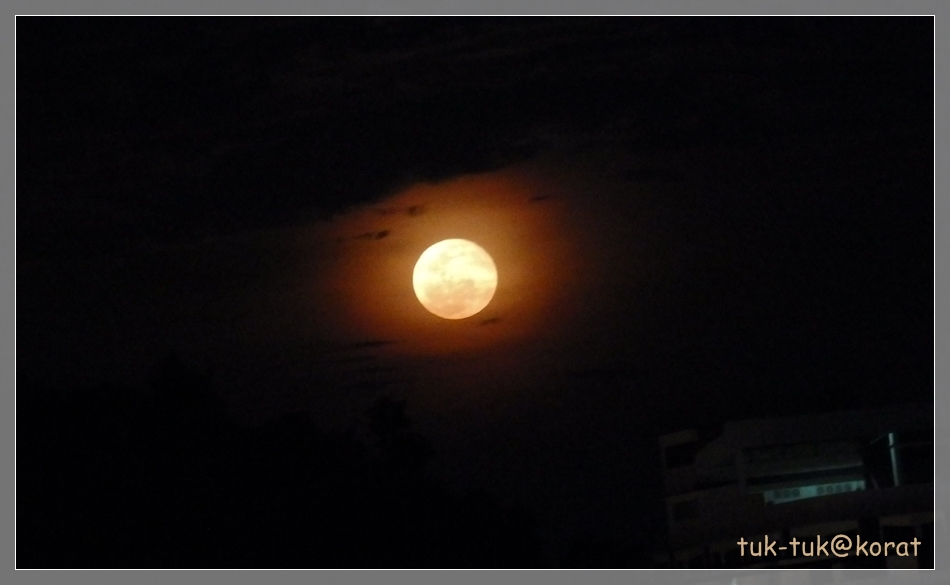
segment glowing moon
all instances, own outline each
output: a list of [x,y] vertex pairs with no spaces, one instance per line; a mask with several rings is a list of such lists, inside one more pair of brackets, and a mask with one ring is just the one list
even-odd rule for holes
[[478,313],[486,307],[493,297],[497,286],[497,269],[491,257],[483,248],[472,242],[462,239],[447,239],[439,242],[426,249],[417,261],[413,273],[413,288],[420,302],[429,312],[446,319],[463,319]]

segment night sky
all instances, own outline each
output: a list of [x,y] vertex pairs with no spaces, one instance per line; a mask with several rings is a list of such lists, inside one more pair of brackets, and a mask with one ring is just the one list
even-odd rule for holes
[[[432,444],[425,472],[455,495],[483,490],[500,504],[528,508],[551,543],[607,542],[644,552],[660,530],[658,434],[742,419],[933,400],[933,19],[923,18],[17,18],[17,404],[37,404],[17,416],[22,479],[68,476],[64,470],[31,471],[59,441],[84,441],[84,425],[50,420],[111,420],[110,400],[152,400],[165,363],[205,376],[230,428],[260,429],[296,412],[329,436],[361,436],[372,404],[402,404],[413,433]],[[485,310],[469,319],[446,322],[424,311],[411,290],[412,266],[428,245],[454,236],[478,242],[499,267],[498,292]],[[100,558],[100,566],[159,564],[203,566],[211,556],[134,557]],[[29,550],[40,567],[82,562],[41,552],[46,543]]]

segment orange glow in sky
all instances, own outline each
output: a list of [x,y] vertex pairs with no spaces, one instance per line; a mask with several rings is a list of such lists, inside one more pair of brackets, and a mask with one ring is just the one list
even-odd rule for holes
[[[451,353],[476,349],[532,335],[543,325],[545,308],[551,304],[553,292],[563,285],[563,269],[569,268],[569,243],[558,236],[560,221],[558,199],[533,204],[531,199],[551,195],[544,180],[523,171],[509,171],[464,177],[436,185],[414,185],[373,206],[362,208],[340,217],[329,226],[329,235],[336,247],[332,266],[316,285],[325,289],[327,302],[342,307],[336,327],[351,339],[398,339],[399,353]],[[470,319],[448,320],[435,318],[417,301],[412,284],[413,270],[422,253],[434,243],[451,238],[467,239],[490,251],[500,277],[490,305]]]

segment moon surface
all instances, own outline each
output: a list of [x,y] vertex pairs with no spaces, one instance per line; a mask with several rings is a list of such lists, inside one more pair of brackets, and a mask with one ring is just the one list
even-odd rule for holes
[[467,318],[483,310],[493,298],[497,285],[497,269],[491,256],[482,248],[473,242],[462,239],[449,239],[438,242],[426,249],[417,261],[413,273],[413,288],[418,299],[425,309],[441,318],[454,320]]

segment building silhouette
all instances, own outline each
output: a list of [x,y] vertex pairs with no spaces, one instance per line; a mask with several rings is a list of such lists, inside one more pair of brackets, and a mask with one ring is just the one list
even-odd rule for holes
[[[664,501],[668,530],[666,550],[656,555],[659,565],[674,568],[800,567],[819,568],[933,568],[934,493],[933,488],[933,410],[931,405],[910,405],[870,411],[852,411],[729,422],[716,429],[689,429],[659,437],[664,480]],[[911,548],[882,551],[856,555],[859,535],[862,542],[920,542],[913,556]],[[853,547],[847,556],[838,556],[820,546],[840,534],[847,536]],[[776,544],[771,551],[761,549],[766,537]]]

